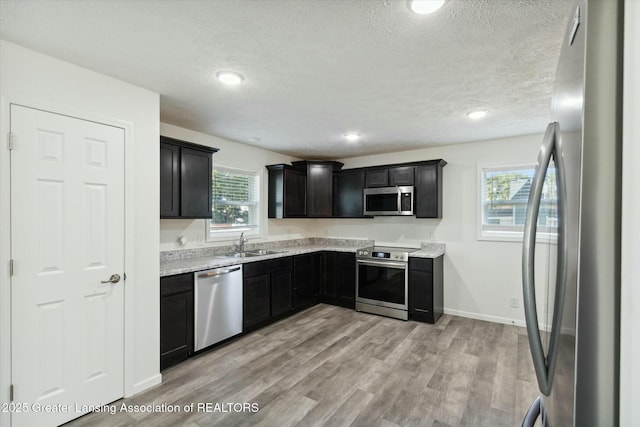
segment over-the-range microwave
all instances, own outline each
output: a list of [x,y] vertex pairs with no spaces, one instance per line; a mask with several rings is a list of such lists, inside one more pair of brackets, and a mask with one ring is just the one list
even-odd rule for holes
[[390,215],[414,215],[414,186],[396,186],[394,187],[366,188],[363,191],[364,202],[363,203],[364,208],[363,214],[371,216]]

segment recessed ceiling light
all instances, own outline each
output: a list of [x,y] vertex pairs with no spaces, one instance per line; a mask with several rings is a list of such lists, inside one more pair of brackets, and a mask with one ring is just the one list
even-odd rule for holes
[[244,79],[242,75],[236,72],[230,71],[220,71],[216,73],[216,77],[223,83],[229,85],[236,85],[242,83]]
[[489,111],[483,110],[479,110],[475,111],[469,112],[465,115],[471,119],[476,120],[480,119],[486,116],[488,112]]
[[352,142],[358,141],[361,137],[362,136],[358,133],[347,133],[342,136],[347,140],[347,141]]
[[408,0],[408,6],[411,11],[418,14],[427,14],[432,13],[441,8],[445,2],[445,0]]

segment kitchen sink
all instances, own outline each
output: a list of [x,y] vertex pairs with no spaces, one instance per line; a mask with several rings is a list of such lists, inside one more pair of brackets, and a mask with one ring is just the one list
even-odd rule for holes
[[270,255],[283,253],[283,251],[279,251],[262,249],[263,250],[255,250],[247,251],[240,253],[234,253],[229,255],[229,256],[234,257],[252,257]]

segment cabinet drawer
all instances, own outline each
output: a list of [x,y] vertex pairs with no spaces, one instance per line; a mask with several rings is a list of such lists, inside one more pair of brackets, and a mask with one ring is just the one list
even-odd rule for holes
[[160,281],[160,297],[176,294],[178,293],[192,291],[193,289],[193,272],[184,274],[162,277]]
[[257,275],[266,274],[276,271],[286,269],[292,269],[292,259],[291,255],[286,257],[279,258],[272,260],[254,262],[250,262],[243,265],[243,277],[249,277]]
[[409,257],[409,270],[421,271],[426,272],[433,272],[433,259],[429,258],[419,258]]

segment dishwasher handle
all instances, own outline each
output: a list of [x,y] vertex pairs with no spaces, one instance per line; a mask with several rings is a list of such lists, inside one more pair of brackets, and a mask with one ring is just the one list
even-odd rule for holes
[[233,268],[227,269],[218,269],[199,274],[198,273],[197,278],[205,278],[219,276],[232,273],[233,272],[240,270],[241,266],[238,266]]

